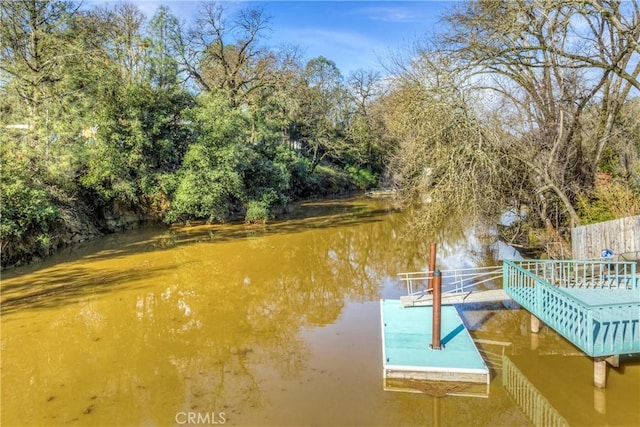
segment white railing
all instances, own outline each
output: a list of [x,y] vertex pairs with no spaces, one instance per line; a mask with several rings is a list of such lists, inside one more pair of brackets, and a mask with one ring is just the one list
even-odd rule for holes
[[[473,287],[496,280],[502,281],[502,266],[492,266],[490,267],[477,267],[458,269],[441,270],[442,276],[442,290],[443,294],[457,293],[464,292]],[[398,274],[400,281],[405,283],[408,296],[427,293],[431,290],[429,280],[432,276],[432,271],[421,271],[419,272],[404,272]]]
[[525,260],[513,261],[518,265],[552,285],[557,287],[584,288],[592,288],[596,289],[605,288],[620,288],[637,289],[639,285],[639,278],[636,273],[636,262],[605,260]]

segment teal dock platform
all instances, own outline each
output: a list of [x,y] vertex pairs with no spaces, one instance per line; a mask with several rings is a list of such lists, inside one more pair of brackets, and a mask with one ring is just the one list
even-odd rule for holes
[[400,300],[380,300],[384,379],[391,378],[436,381],[448,381],[490,384],[490,371],[481,356],[455,307],[451,305],[441,307],[441,337],[442,350],[433,350],[429,348],[432,341],[432,306],[427,306],[403,308]]
[[505,260],[503,266],[503,286],[505,291],[515,301],[531,313],[531,331],[536,334],[542,321],[594,360],[594,387],[605,388],[607,377],[607,363],[618,368],[621,354],[640,354],[640,279],[636,273],[637,264],[633,262],[592,261],[584,260],[551,261],[533,260],[513,261]]
[[640,353],[640,289],[635,262],[583,261],[574,260],[562,261],[512,261],[504,260],[504,289],[509,296],[533,315],[563,336],[587,355],[593,357],[606,357],[624,354]]

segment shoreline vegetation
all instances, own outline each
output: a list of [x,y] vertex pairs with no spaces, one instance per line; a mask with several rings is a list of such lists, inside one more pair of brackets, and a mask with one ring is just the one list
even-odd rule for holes
[[512,242],[546,248],[567,246],[570,227],[640,213],[640,9],[638,0],[628,2],[515,0],[510,2],[458,1],[444,14],[439,32],[389,56],[383,71],[358,69],[345,77],[329,57],[305,58],[301,46],[269,46],[267,35],[271,19],[266,10],[251,4],[231,10],[222,3],[202,3],[198,17],[183,23],[163,5],[149,18],[133,3],[108,3],[83,7],[76,1],[40,0],[0,2],[0,247],[2,268],[46,257],[59,248],[101,234],[127,229],[145,222],[183,223],[191,221],[223,222],[240,217],[248,224],[262,224],[277,217],[291,202],[375,188],[392,188],[402,206],[415,206],[414,233],[435,234],[447,221],[498,218],[504,211],[523,212],[503,234]]

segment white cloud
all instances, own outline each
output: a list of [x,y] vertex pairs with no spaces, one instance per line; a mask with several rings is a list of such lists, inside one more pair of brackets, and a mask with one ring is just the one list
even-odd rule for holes
[[400,7],[367,7],[359,10],[359,13],[371,20],[377,21],[397,23],[415,22],[419,20],[420,16],[416,15],[415,10],[413,11],[409,9]]

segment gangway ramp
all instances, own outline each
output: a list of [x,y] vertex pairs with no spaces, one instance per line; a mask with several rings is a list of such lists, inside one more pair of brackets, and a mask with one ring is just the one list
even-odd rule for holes
[[[511,297],[502,289],[491,289],[493,290],[459,292],[442,294],[442,305],[449,305],[471,303],[484,303],[510,301]],[[420,295],[405,296],[399,297],[403,307],[433,306],[433,296],[430,294],[418,294]]]
[[[441,301],[442,305],[450,305],[470,303],[484,303],[508,301],[512,298],[501,289],[491,289],[492,284],[502,282],[502,266],[492,266],[490,267],[475,267],[459,269],[442,270],[443,291]],[[407,294],[399,299],[403,307],[433,306],[433,300],[430,287],[431,271],[422,271],[420,272],[399,273],[400,280],[406,284]]]

